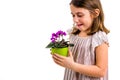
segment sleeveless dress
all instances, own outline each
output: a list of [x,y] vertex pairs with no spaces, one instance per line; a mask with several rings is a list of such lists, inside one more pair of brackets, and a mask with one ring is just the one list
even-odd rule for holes
[[[95,63],[95,47],[99,46],[100,45],[104,42],[108,44],[108,39],[106,33],[101,31],[99,31],[97,32],[91,36],[87,37],[80,37],[77,35],[70,35],[70,42],[73,43],[74,43],[74,47],[71,47],[71,51],[72,51],[75,62],[86,65],[94,65]],[[64,80],[108,80],[108,71],[104,77],[93,77],[78,73],[79,72],[75,72],[67,68],[65,70],[64,76]]]

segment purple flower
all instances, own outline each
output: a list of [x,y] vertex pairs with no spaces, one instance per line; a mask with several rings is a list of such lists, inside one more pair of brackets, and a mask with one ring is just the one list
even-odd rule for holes
[[58,36],[64,36],[62,35],[66,36],[66,33],[60,30],[55,34]]
[[63,35],[66,36],[66,34],[67,33],[63,32]]
[[55,42],[58,40],[59,42],[60,38],[63,38],[63,35],[66,36],[66,33],[60,30],[55,33],[52,33],[51,41],[54,43]]
[[54,44],[55,41],[55,38],[51,38],[51,40]]
[[45,47],[48,48],[61,48],[71,46],[73,46],[73,44],[70,44],[69,41],[65,41],[64,36],[66,36],[66,32],[65,32],[61,30],[57,31],[56,33],[52,33],[51,38],[50,37],[51,42]]
[[52,38],[57,38],[57,35],[54,33],[52,33]]

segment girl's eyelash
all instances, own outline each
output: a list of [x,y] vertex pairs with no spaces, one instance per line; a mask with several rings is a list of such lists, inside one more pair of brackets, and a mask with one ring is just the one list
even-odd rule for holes
[[72,15],[72,17],[75,17],[75,15]]
[[74,17],[76,16],[72,14],[72,17]]
[[[76,15],[78,17],[82,17],[84,15],[78,15],[80,14]],[[76,16],[72,14],[72,17],[74,17]]]

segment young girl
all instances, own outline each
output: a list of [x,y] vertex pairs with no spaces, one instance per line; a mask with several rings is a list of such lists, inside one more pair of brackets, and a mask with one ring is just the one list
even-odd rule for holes
[[57,54],[53,54],[52,56],[55,63],[66,68],[65,71],[64,80],[108,80],[108,44],[107,33],[109,33],[109,30],[106,29],[104,25],[104,16],[100,0],[72,0],[70,3],[71,15],[72,13],[74,24],[75,24],[72,31],[70,35],[70,42],[73,43],[74,43],[74,47],[71,47],[69,48],[68,57],[61,56]]

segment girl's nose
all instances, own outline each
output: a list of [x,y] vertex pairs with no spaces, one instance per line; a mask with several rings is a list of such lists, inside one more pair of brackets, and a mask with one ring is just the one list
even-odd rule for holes
[[79,21],[78,17],[74,17],[73,20],[73,21],[77,23]]

